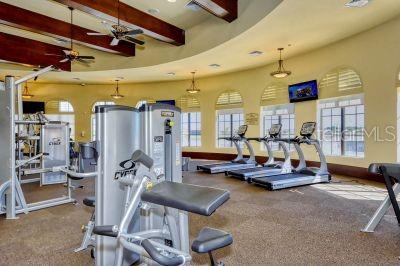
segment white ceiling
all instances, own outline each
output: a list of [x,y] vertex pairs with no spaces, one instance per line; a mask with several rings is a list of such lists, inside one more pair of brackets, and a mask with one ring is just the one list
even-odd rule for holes
[[[247,30],[236,36],[232,36],[229,40],[207,50],[182,59],[177,48],[163,44],[161,52],[170,53],[172,59],[175,55],[177,59],[166,63],[150,64],[146,66],[103,71],[92,71],[88,69],[83,72],[55,72],[46,74],[41,78],[41,82],[64,82],[69,83],[78,82],[72,79],[79,76],[81,82],[97,84],[110,83],[117,77],[121,76],[125,77],[124,82],[142,82],[186,79],[190,77],[190,71],[197,69],[199,76],[208,76],[261,66],[276,61],[278,55],[276,51],[277,47],[286,47],[284,54],[285,59],[329,44],[369,29],[400,15],[400,0],[380,0],[373,1],[367,6],[363,8],[349,8],[343,7],[347,0],[285,0],[255,25],[250,25]],[[158,3],[160,8],[166,5],[174,5],[164,0],[148,0],[144,1],[134,0],[122,0],[139,8],[147,9],[149,3]],[[230,30],[238,26],[237,24],[228,24],[221,20],[217,22],[214,18],[203,19],[203,14],[196,18],[207,26],[222,26]],[[19,70],[5,70],[15,68],[5,64],[0,64],[0,76],[7,74],[22,75],[26,72]],[[263,55],[257,57],[249,56],[248,53],[254,50],[264,51]],[[172,9],[165,13],[165,21],[169,15],[172,23],[177,18],[173,16],[174,12]],[[144,53],[132,59],[124,60],[147,60]],[[221,68],[215,69],[208,66],[213,63],[221,64]],[[82,24],[86,23],[93,18],[85,20],[86,15],[82,13]],[[110,61],[114,57],[108,56],[102,59],[100,55],[99,60]],[[16,1],[21,5],[21,0],[0,0],[9,3]],[[151,52],[154,47],[146,45],[146,51]],[[187,24],[191,21],[189,16],[182,21]],[[166,76],[167,72],[175,72],[176,76]],[[187,29],[187,35],[191,35],[192,29]],[[176,4],[182,4],[183,0],[177,0]],[[24,1],[32,5],[30,1]],[[191,46],[190,42],[185,46]],[[43,13],[45,8],[41,7]]]

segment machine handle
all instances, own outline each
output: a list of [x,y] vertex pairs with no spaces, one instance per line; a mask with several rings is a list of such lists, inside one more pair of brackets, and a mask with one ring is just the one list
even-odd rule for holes
[[117,237],[118,235],[118,226],[116,225],[106,225],[102,226],[95,226],[93,229],[93,234],[112,237]]
[[184,263],[184,259],[182,255],[182,257],[176,257],[170,258],[163,255],[151,244],[150,240],[146,239],[141,242],[141,245],[146,251],[153,260],[161,265],[170,266],[176,266],[181,265]]
[[131,157],[131,160],[136,163],[137,162],[142,164],[148,168],[150,169],[153,165],[154,162],[153,159],[146,154],[141,150],[139,149],[134,152]]
[[48,156],[50,154],[47,152],[43,152],[43,154],[42,152],[43,156]]

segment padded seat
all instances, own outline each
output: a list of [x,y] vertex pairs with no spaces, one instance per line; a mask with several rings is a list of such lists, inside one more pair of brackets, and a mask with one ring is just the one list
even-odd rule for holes
[[93,196],[91,197],[87,197],[83,199],[83,204],[90,207],[95,207],[95,197]]
[[206,216],[210,216],[216,209],[229,199],[230,195],[229,191],[215,188],[166,181],[156,184],[150,191],[142,192],[141,199],[144,201],[181,210]]
[[192,244],[192,251],[199,253],[206,253],[231,245],[233,241],[232,234],[213,228],[206,227],[201,230],[199,234]]

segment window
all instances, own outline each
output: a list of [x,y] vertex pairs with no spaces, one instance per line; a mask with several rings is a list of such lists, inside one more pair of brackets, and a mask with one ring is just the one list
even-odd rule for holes
[[92,107],[91,124],[91,137],[93,142],[96,138],[96,115],[94,114],[96,105],[97,106],[104,105],[115,105],[115,102],[111,101],[98,101],[94,103]]
[[[280,137],[285,138],[293,138],[295,135],[295,123],[294,104],[288,104],[284,105],[266,106],[261,108],[262,125],[261,129],[262,129],[261,135],[268,135],[269,130],[273,124],[280,124],[282,125]],[[271,146],[273,150],[279,150],[279,143],[272,143]],[[265,146],[261,143],[261,149],[265,151]],[[292,149],[294,147],[291,145],[289,145],[289,149]]]
[[319,84],[319,94],[320,99],[327,98],[350,95],[358,94],[363,92],[363,88],[361,79],[359,75],[358,75],[356,71],[350,68],[343,67],[341,68],[337,68],[332,70],[325,75],[321,80]]
[[178,99],[177,103],[178,107],[180,107],[182,111],[181,116],[181,124],[182,132],[181,130],[182,136],[181,135],[182,142],[182,147],[201,147],[201,120],[200,103],[197,98],[191,95],[185,95]]
[[60,121],[69,123],[70,131],[70,138],[73,140],[75,140],[75,118],[73,114],[46,114],[46,117],[52,121]]
[[232,90],[228,90],[220,94],[217,100],[216,105],[217,112],[216,113],[216,139],[216,146],[219,148],[224,148],[233,147],[233,143],[230,141],[218,139],[224,137],[231,137],[235,135],[240,125],[244,124],[243,105],[243,100],[241,94],[237,91]]
[[201,113],[199,112],[184,112],[180,115],[182,115],[181,119],[182,131],[182,147],[200,147],[201,145]]
[[350,96],[323,100],[319,101],[319,111],[320,129],[321,131],[320,136],[322,148],[326,155],[339,156],[364,157],[364,110],[363,95]]
[[218,139],[224,137],[230,137],[234,136],[240,125],[244,124],[243,109],[228,109],[226,110],[218,110],[217,113],[217,147],[222,148],[233,147],[233,143],[230,141]]
[[63,100],[52,100],[54,101],[50,101],[46,102],[45,107],[45,111],[46,117],[47,117],[51,120],[55,121],[68,122],[69,124],[71,133],[69,137],[75,140],[75,120],[74,109],[71,103],[67,101]]
[[67,101],[60,101],[59,104],[59,112],[62,113],[73,113],[74,111],[74,110],[71,104]]

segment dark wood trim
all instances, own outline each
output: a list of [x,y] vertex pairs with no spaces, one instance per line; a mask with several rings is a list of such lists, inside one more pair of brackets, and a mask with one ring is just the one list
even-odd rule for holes
[[[56,38],[58,38],[70,41],[71,32],[70,23],[59,20],[40,14],[21,8],[1,2],[0,3],[0,23],[6,25],[33,32]],[[99,50],[107,52],[115,53],[127,56],[135,56],[135,45],[125,42],[121,42],[115,46],[111,46],[110,44],[113,38],[109,36],[95,36],[87,35],[88,32],[95,32],[93,31],[79,26],[73,25],[73,40],[82,45]]]
[[[363,179],[379,182],[384,182],[381,176],[376,174],[369,173],[367,168],[336,164],[332,163],[328,163],[328,168],[330,173],[334,174]],[[202,159],[215,160],[228,161],[234,159],[236,156],[236,154],[219,153],[195,152],[182,152],[183,156],[188,157],[195,159]],[[256,160],[261,163],[265,162],[268,158],[264,156],[256,156]],[[315,166],[319,166],[319,162],[311,161],[307,161],[307,165],[317,167]],[[294,159],[293,161],[294,165],[298,165],[298,160]]]
[[194,0],[195,3],[207,11],[214,15],[227,21],[227,22],[231,22],[237,19],[238,15],[238,1],[236,0]]
[[[142,28],[145,34],[156,39],[171,43],[178,46],[185,44],[185,31],[177,27],[162,20],[152,16],[120,1],[120,19],[121,23],[131,28]],[[102,19],[117,22],[118,12],[118,1],[114,0],[52,0],[64,5],[72,7],[81,11]]]
[[[62,70],[71,71],[71,63],[69,62],[61,63],[59,62],[64,56],[63,50],[66,48],[49,44],[21,37],[0,32],[0,41],[1,45],[0,54],[0,60],[2,60],[15,63],[24,64],[35,66],[46,67],[50,65],[56,66]],[[60,57],[54,56],[46,56],[47,53],[60,55]]]

